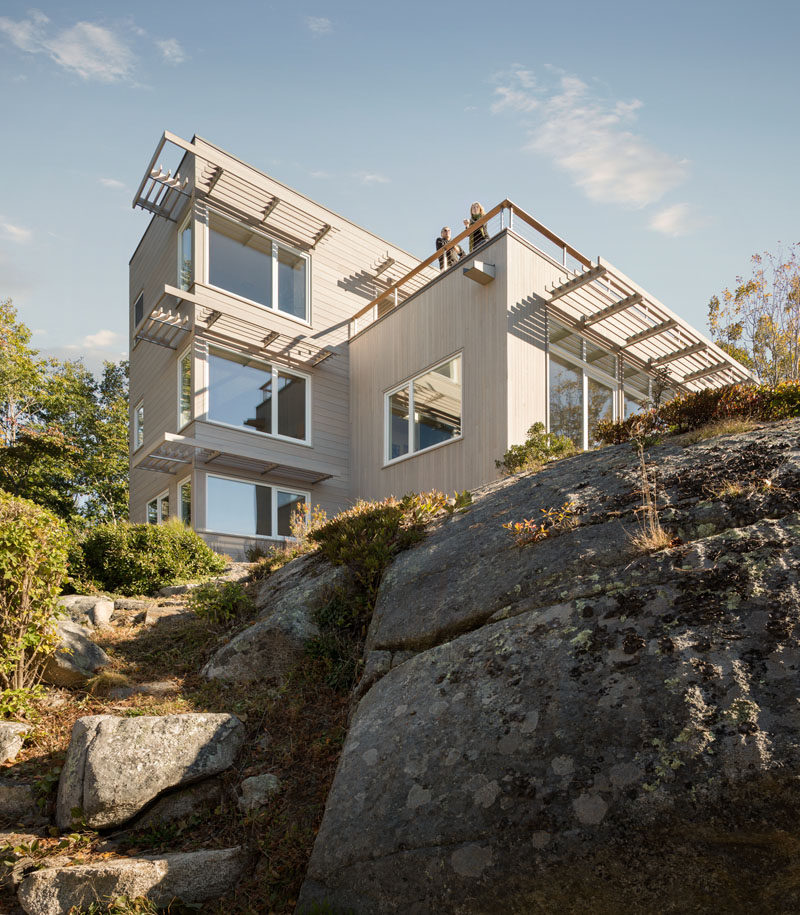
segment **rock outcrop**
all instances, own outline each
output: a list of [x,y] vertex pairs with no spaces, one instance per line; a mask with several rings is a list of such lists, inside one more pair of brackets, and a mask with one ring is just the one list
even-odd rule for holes
[[18,890],[19,901],[28,915],[60,915],[72,911],[86,911],[95,903],[105,903],[122,895],[131,899],[145,896],[157,906],[164,907],[176,900],[192,905],[219,897],[233,890],[241,877],[243,865],[241,848],[230,848],[171,854],[160,857],[127,858],[67,867],[47,867],[31,872],[21,883]]
[[60,620],[57,625],[60,644],[56,653],[49,658],[43,676],[45,681],[55,686],[71,688],[81,687],[99,670],[110,662],[106,653],[91,640],[91,633],[89,629],[71,620]]
[[123,825],[166,791],[216,775],[231,766],[242,744],[245,729],[237,717],[227,714],[180,714],[160,717],[121,718],[110,715],[91,716],[79,719],[74,726],[66,759],[60,776],[56,809],[56,824],[62,830],[68,830],[76,818],[95,830]]
[[68,595],[59,598],[59,605],[69,618],[74,622],[89,628],[99,628],[109,624],[115,609],[115,601],[101,596]]
[[26,733],[31,730],[31,726],[20,722],[6,721],[0,721],[0,763],[14,760],[22,747]]
[[[800,652],[800,425],[795,421],[684,448],[676,441],[649,450],[658,471],[660,515],[673,538],[670,547],[643,555],[633,544],[642,483],[635,453],[629,445],[576,456],[538,473],[494,484],[477,493],[471,510],[442,522],[425,541],[398,558],[384,577],[368,640],[367,666],[374,681],[356,709],[300,898],[300,910],[314,902],[364,913],[462,913],[584,911],[747,911],[756,898],[768,912],[796,911],[800,900],[793,859],[800,842],[800,708],[797,701]],[[578,526],[521,548],[500,525],[532,518],[569,500],[577,506]]]

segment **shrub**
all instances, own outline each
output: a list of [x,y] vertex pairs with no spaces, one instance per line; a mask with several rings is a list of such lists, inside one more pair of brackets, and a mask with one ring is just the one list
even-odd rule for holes
[[[27,500],[15,498],[0,490],[0,684],[4,691],[29,691],[37,685],[48,657],[56,650],[58,640],[56,632],[57,598],[67,570],[68,534],[63,524],[54,514]],[[20,692],[11,694],[24,699]]]
[[513,537],[516,544],[522,546],[535,543],[552,536],[573,529],[578,523],[577,515],[578,509],[574,502],[568,501],[558,508],[541,509],[542,517],[535,521],[531,518],[516,522],[507,522],[502,525]]
[[230,581],[206,582],[193,589],[188,595],[187,604],[199,617],[215,624],[226,623],[238,616],[248,614],[253,608],[253,601],[245,587],[240,582]]
[[102,590],[129,595],[136,594],[153,594],[161,587],[178,582],[207,577],[223,570],[226,563],[224,558],[210,549],[200,536],[177,520],[158,525],[136,524],[121,522],[100,525],[86,534],[81,544],[85,573],[92,582]]
[[528,429],[526,442],[521,445],[512,445],[500,460],[495,462],[497,467],[508,475],[528,470],[537,470],[548,463],[574,454],[578,450],[571,439],[554,433],[546,433],[544,423],[536,422]]

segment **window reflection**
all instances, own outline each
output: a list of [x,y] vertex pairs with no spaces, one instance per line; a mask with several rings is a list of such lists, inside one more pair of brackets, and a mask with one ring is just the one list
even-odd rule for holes
[[272,270],[271,242],[252,234],[249,245],[212,229],[209,233],[209,283],[266,306],[271,306]]
[[409,450],[409,390],[405,388],[389,396],[390,410],[390,458],[396,458],[407,454]]
[[461,386],[457,368],[460,358],[449,362],[421,376],[413,382],[414,392],[414,450],[418,451],[461,435]]
[[253,536],[272,536],[271,516],[271,488],[264,485],[222,478],[208,475],[207,483],[206,527],[214,531]]
[[550,431],[570,438],[579,448],[583,448],[583,390],[581,369],[562,361],[551,354],[549,360],[549,389]]
[[292,438],[301,439],[306,439],[305,416],[306,392],[306,382],[304,378],[278,371],[278,433]]
[[208,356],[209,376],[209,418],[220,422],[252,428],[262,432],[271,432],[271,388],[272,376],[270,367],[262,364],[251,364],[247,357],[210,351]]
[[599,422],[604,420],[613,421],[614,407],[614,390],[590,377],[588,377],[588,402],[587,406],[588,414],[589,443],[590,447],[600,443],[594,433]]
[[305,512],[306,500],[304,494],[277,491],[277,532],[279,536],[292,536],[291,523],[293,515],[298,512]]
[[305,293],[306,289],[306,263],[305,259],[282,247],[278,246],[278,309],[297,318],[305,319],[306,313]]

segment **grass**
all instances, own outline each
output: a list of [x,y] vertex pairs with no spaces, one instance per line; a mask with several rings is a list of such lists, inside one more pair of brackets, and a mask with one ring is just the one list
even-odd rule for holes
[[681,443],[685,445],[696,444],[717,437],[750,431],[758,427],[758,423],[752,420],[744,418],[731,418],[712,422],[691,431],[684,433],[678,437]]
[[672,535],[665,530],[661,524],[658,507],[657,477],[655,468],[650,473],[645,458],[643,442],[636,442],[640,464],[642,506],[637,511],[640,527],[638,532],[632,536],[631,541],[637,552],[646,553],[654,552],[665,548],[672,543]]

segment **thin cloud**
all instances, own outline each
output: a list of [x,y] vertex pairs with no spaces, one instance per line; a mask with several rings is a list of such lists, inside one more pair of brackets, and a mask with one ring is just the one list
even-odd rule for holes
[[333,29],[333,27],[330,19],[322,17],[305,16],[305,22],[306,26],[313,34],[320,35],[330,33]]
[[4,240],[22,244],[26,244],[33,240],[33,230],[10,223],[2,222],[0,225],[0,235]]
[[373,184],[385,184],[390,182],[389,178],[379,173],[365,172],[359,172],[356,177],[364,184],[370,185]]
[[108,329],[103,329],[94,334],[86,336],[82,342],[81,347],[87,349],[105,349],[118,346],[121,341],[121,336],[117,333]]
[[495,113],[506,111],[529,116],[524,123],[529,135],[523,149],[545,156],[570,175],[575,185],[594,201],[640,208],[654,203],[686,179],[688,162],[660,150],[631,129],[643,104],[640,100],[620,101],[607,100],[592,92],[587,84],[575,76],[559,74],[554,86],[542,87],[527,70],[517,69],[500,76],[492,108]]
[[679,203],[665,208],[654,214],[648,226],[653,230],[672,237],[677,237],[688,234],[695,227],[693,215],[690,206],[685,203]]
[[118,190],[125,190],[126,186],[123,182],[112,178],[102,177],[98,179],[101,185],[108,188]]
[[331,174],[323,170],[315,170],[310,172],[310,177],[317,179],[327,179],[331,177]]
[[188,56],[180,44],[177,39],[171,38],[164,40],[157,40],[156,44],[165,62],[172,65],[177,66],[184,63],[188,60]]
[[114,82],[132,79],[135,62],[134,54],[125,42],[109,28],[89,22],[82,21],[60,31],[51,29],[49,17],[38,11],[32,11],[26,19],[16,21],[0,16],[0,29],[19,50],[29,53],[43,53],[65,70],[75,73],[85,80],[96,80],[102,82]]

